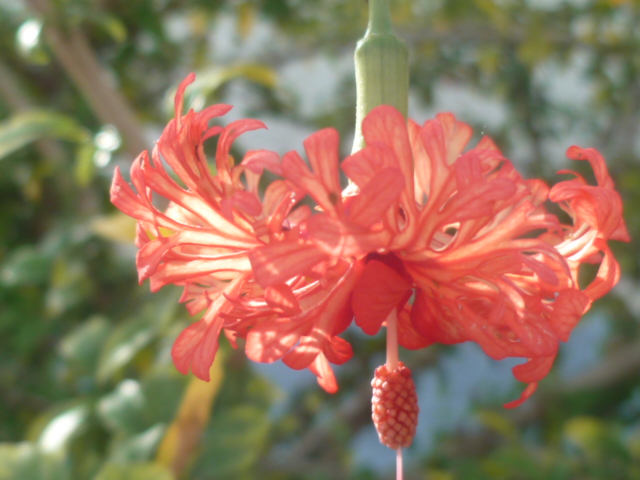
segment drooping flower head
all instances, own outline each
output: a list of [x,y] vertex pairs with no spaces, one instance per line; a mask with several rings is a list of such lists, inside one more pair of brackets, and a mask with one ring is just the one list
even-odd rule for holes
[[[192,314],[205,310],[203,318],[186,329],[174,344],[173,355],[178,370],[207,379],[222,330],[235,346],[237,338],[246,338],[246,354],[255,361],[270,362],[280,359],[293,369],[311,368],[324,388],[332,392],[338,388],[329,363],[342,364],[354,355],[350,345],[339,336],[353,320],[367,334],[377,333],[390,313],[398,312],[398,341],[404,348],[417,349],[436,343],[452,344],[474,340],[493,358],[520,357],[527,361],[513,369],[516,379],[529,384],[520,398],[506,406],[514,407],[529,397],[554,362],[560,341],[566,341],[577,322],[595,300],[612,288],[619,276],[619,268],[607,244],[608,239],[628,240],[620,201],[603,160],[595,150],[571,147],[569,157],[591,162],[598,184],[592,187],[578,175],[549,189],[541,180],[524,180],[489,138],[484,137],[476,147],[465,151],[472,134],[471,128],[445,113],[422,125],[406,121],[393,107],[377,107],[365,118],[362,128],[367,147],[340,162],[338,133],[331,129],[322,130],[303,142],[309,164],[295,151],[282,157],[267,151],[250,151],[238,165],[230,155],[231,144],[239,134],[265,125],[254,120],[242,120],[223,127],[207,125],[210,120],[225,113],[231,107],[220,105],[182,115],[184,89],[194,80],[191,75],[181,85],[176,96],[176,115],[165,130],[150,158],[145,151],[132,165],[131,178],[135,193],[117,171],[112,188],[112,203],[138,221],[138,269],[141,282],[148,278],[154,291],[171,282],[184,288],[182,300]],[[594,280],[584,287],[577,283],[581,264],[601,264]],[[218,136],[213,175],[204,152],[204,140]],[[572,221],[566,224],[544,209],[547,199],[560,204]],[[264,168],[281,177],[269,185],[262,196],[258,188]],[[165,212],[153,204],[154,193],[171,201]],[[340,182],[340,168],[354,184],[343,192]],[[308,196],[316,203],[316,212],[299,201]],[[164,166],[163,159],[181,182],[174,180]]]

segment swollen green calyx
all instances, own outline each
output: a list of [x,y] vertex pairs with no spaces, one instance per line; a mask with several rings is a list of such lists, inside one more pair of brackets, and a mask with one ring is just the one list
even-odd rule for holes
[[409,71],[408,66],[408,50],[404,42],[394,34],[391,23],[388,0],[369,0],[369,21],[367,30],[364,37],[358,42],[355,53],[355,62],[357,97],[356,116],[356,130],[352,154],[365,146],[361,128],[362,121],[371,110],[380,105],[390,105],[399,110],[406,118],[408,107]]

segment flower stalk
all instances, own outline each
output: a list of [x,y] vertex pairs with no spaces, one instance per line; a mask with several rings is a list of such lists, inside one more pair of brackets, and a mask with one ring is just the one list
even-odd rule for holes
[[406,120],[408,109],[409,71],[408,64],[408,50],[404,42],[396,36],[392,28],[389,7],[389,0],[369,0],[369,18],[368,27],[364,37],[358,42],[355,52],[356,85],[357,93],[355,137],[352,154],[364,148],[365,144],[361,129],[362,121],[371,110],[380,105],[391,105],[401,112]]
[[[397,310],[394,308],[388,316],[386,320],[387,331],[386,346],[386,366],[389,371],[397,370],[399,357],[398,351]],[[403,480],[403,463],[402,448],[400,447],[396,449],[396,480]]]
[[397,325],[397,310],[394,308],[388,316],[386,320],[387,329],[386,350],[386,366],[389,371],[394,371],[398,366],[398,359],[399,361],[398,350]]

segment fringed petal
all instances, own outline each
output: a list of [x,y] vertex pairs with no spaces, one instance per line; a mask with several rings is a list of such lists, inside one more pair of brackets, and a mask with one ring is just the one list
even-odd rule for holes
[[349,258],[353,257],[360,258],[370,252],[374,252],[387,246],[392,238],[390,232],[386,230],[372,230],[353,225],[346,225],[338,220],[327,215],[314,215],[308,220],[306,225],[309,238],[324,252],[335,257]]
[[229,163],[228,158],[232,143],[238,137],[245,132],[260,129],[266,129],[266,125],[261,121],[250,119],[243,119],[234,121],[225,127],[220,135],[216,152],[216,160],[217,174],[222,184],[230,184],[231,180]]
[[318,384],[326,391],[329,393],[336,393],[338,390],[338,385],[333,371],[327,360],[321,352],[309,366],[309,368],[317,377]]
[[560,292],[553,304],[553,313],[549,318],[550,324],[562,342],[567,342],[574,327],[575,327],[582,316],[587,310],[591,302],[589,296],[577,289],[567,289]]
[[414,199],[413,184],[414,169],[413,160],[406,121],[401,113],[393,107],[383,105],[373,109],[365,118],[362,123],[362,131],[366,143],[380,142],[390,147],[395,156],[397,164],[404,177],[406,194],[405,206],[411,205]]
[[595,247],[600,249],[605,254],[599,268],[595,279],[585,288],[584,292],[592,302],[607,294],[619,280],[620,276],[620,268],[619,264],[605,241],[599,239],[594,242]]
[[412,306],[407,304],[399,313],[397,318],[398,324],[398,343],[404,348],[411,350],[417,350],[428,346],[434,343],[434,342],[420,334],[413,326],[411,322],[411,314]]
[[323,183],[323,179],[316,173],[311,171],[304,161],[297,152],[289,152],[282,158],[282,170],[285,178],[291,182],[296,188],[312,197],[316,202],[324,211],[333,215],[337,215],[337,209],[341,202],[340,192],[337,193],[330,190],[328,186]]
[[337,365],[341,365],[350,360],[353,356],[353,348],[347,341],[335,335],[325,347],[324,346],[323,352],[328,361]]
[[381,171],[372,178],[361,191],[359,195],[351,202],[347,216],[349,222],[363,228],[369,228],[378,223],[390,207],[397,202],[399,196],[404,188],[404,178],[402,174],[398,169],[392,168],[388,168]]
[[285,318],[278,318],[265,321],[252,328],[247,336],[247,340],[245,350],[248,358],[254,361],[265,363],[271,363],[283,357],[300,339],[303,334],[309,330],[310,326],[308,322],[298,321],[293,321],[287,317]]
[[335,198],[339,200],[341,191],[338,166],[339,160],[339,147],[340,145],[338,132],[333,129],[324,129],[312,135],[303,142],[311,166],[315,174],[328,193],[330,199]]
[[515,408],[521,405],[533,395],[537,389],[539,383],[535,382],[536,383],[530,383],[525,389],[522,393],[520,397],[516,400],[503,404],[503,408],[511,409]]
[[[183,374],[187,374],[190,370],[199,378],[206,381],[210,381],[209,372],[218,348],[218,339],[223,321],[220,313],[231,308],[224,295],[219,295],[216,300],[212,302],[202,320],[191,325],[178,336],[172,348],[172,357],[177,369]],[[241,275],[227,285],[223,292],[230,296],[236,296],[242,287],[246,277]]]
[[265,300],[267,304],[273,308],[276,313],[289,317],[297,314],[301,312],[299,302],[291,288],[287,284],[274,285],[265,289]]
[[295,276],[304,274],[310,269],[327,258],[326,254],[313,244],[300,241],[293,242],[271,243],[251,250],[249,257],[255,280],[264,288],[282,283]]

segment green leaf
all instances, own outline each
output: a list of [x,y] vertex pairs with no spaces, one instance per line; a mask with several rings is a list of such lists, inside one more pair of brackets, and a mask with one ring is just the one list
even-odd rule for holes
[[187,382],[190,377],[180,374],[171,363],[165,369],[152,372],[143,379],[142,384],[142,388],[145,398],[150,399],[162,399],[162,401],[151,401],[146,404],[144,415],[149,425],[161,422],[169,423],[173,418],[182,399]]
[[173,476],[166,468],[154,463],[117,464],[112,463],[104,466],[99,473],[95,476],[93,480],[174,480]]
[[563,432],[564,436],[568,441],[585,450],[597,448],[606,438],[608,434],[606,425],[599,419],[593,417],[581,416],[577,416],[568,420],[563,427]]
[[95,174],[96,167],[95,169],[94,155],[96,151],[96,146],[92,143],[83,143],[78,147],[76,155],[74,173],[75,180],[78,185],[85,188],[92,180]]
[[50,413],[44,414],[49,416],[49,420],[41,432],[38,439],[38,444],[42,451],[49,453],[63,451],[69,441],[86,427],[89,416],[90,408],[85,404],[80,404],[57,412],[52,415]]
[[102,13],[100,16],[95,16],[91,19],[108,34],[109,34],[114,41],[118,43],[122,43],[126,41],[127,37],[127,29],[122,20],[115,16]]
[[125,440],[116,438],[110,458],[113,461],[117,463],[126,463],[152,460],[159,445],[166,431],[166,427],[162,424],[158,424],[141,433],[130,437]]
[[146,399],[138,382],[134,380],[128,379],[120,383],[114,391],[102,398],[98,404],[97,411],[99,416],[109,428],[118,431],[123,431],[131,433],[140,431],[145,427],[144,418],[144,414]]
[[270,88],[274,87],[276,83],[277,75],[276,71],[270,66],[254,63],[246,63],[219,68],[215,68],[199,74],[195,83],[194,89],[202,88],[202,90],[208,94],[213,92],[229,81],[236,78],[243,78]]
[[270,425],[268,415],[265,410],[246,405],[242,405],[233,408],[217,410],[205,435],[203,446],[203,453],[199,462],[194,471],[193,479],[208,478],[236,478],[251,467],[258,458],[267,438]]
[[0,160],[22,147],[42,137],[55,138],[75,142],[88,142],[90,139],[89,132],[71,117],[51,111],[41,110],[33,110],[16,114],[6,121],[0,124]]
[[51,256],[35,249],[29,246],[26,246],[13,251],[11,256],[4,262],[0,268],[0,284],[7,286],[13,286],[43,284],[47,282],[51,275],[53,261]]
[[106,318],[97,315],[89,318],[64,338],[60,343],[59,350],[63,357],[72,362],[79,364],[87,371],[93,371],[96,367],[100,351],[105,341],[112,326]]
[[[274,88],[277,81],[277,73],[272,67],[256,63],[247,63],[221,67],[215,67],[198,73],[195,81],[186,92],[186,100],[185,105],[192,105],[193,103],[204,102],[205,98],[211,95],[224,85],[230,81],[238,78],[242,78],[269,88]],[[173,112],[173,100],[175,93],[175,89],[166,100],[166,111]]]
[[0,480],[70,480],[71,476],[65,459],[61,454],[45,454],[36,445],[26,442],[17,444],[0,444]]
[[136,354],[152,340],[155,332],[153,327],[146,319],[134,318],[119,326],[110,336],[106,342],[99,359],[96,378],[99,383],[103,383],[114,375],[114,373],[130,362]]
[[506,415],[501,412],[486,410],[482,410],[477,413],[476,418],[479,423],[498,434],[507,438],[512,439],[516,438],[517,429],[511,420]]

